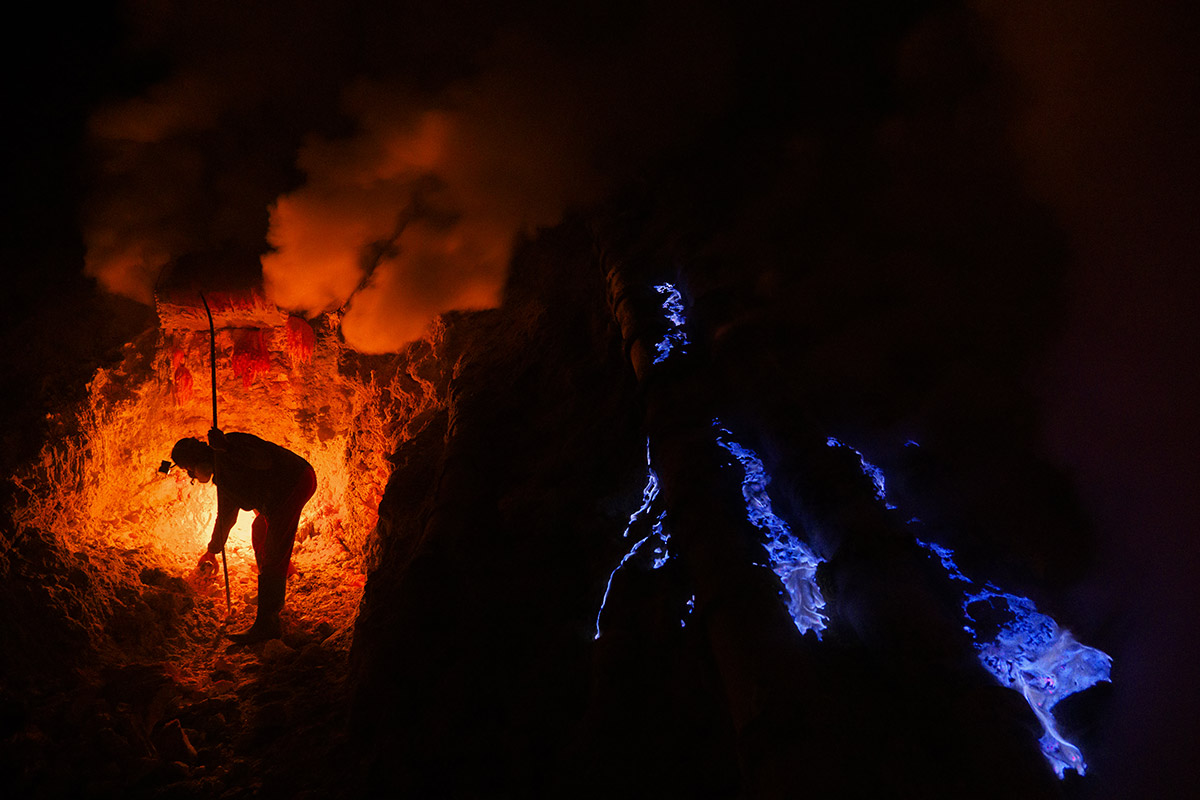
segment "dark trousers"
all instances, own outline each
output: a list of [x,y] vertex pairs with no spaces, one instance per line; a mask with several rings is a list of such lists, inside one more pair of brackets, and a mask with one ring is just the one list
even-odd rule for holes
[[287,497],[275,507],[257,515],[252,525],[252,544],[259,572],[259,617],[264,613],[277,613],[282,608],[287,574],[302,508],[316,491],[316,474],[310,467],[303,474]]

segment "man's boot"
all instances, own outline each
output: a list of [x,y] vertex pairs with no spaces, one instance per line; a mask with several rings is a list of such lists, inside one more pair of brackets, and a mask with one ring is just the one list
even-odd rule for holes
[[258,602],[255,623],[243,633],[230,635],[229,637],[235,644],[244,645],[281,637],[281,625],[279,615],[284,602],[286,576],[264,576],[260,574],[258,578]]

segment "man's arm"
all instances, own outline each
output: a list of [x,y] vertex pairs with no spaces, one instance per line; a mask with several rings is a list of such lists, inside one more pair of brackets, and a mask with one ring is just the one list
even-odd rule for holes
[[229,534],[238,517],[239,509],[236,503],[232,502],[218,486],[218,510],[211,539],[207,549],[208,553],[215,554],[223,550]]

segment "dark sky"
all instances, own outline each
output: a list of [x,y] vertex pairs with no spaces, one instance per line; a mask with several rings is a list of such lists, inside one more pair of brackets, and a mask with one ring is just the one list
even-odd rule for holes
[[[987,50],[987,91],[965,93],[938,130],[983,126],[1011,156],[1010,178],[1052,223],[1066,246],[1062,303],[1054,303],[1052,335],[1025,371],[1038,398],[1043,454],[1069,474],[1095,532],[1096,565],[1070,593],[1068,616],[1093,616],[1116,663],[1114,678],[1131,690],[1115,692],[1090,789],[1098,797],[1171,796],[1168,787],[1197,783],[1195,662],[1200,614],[1195,581],[1200,569],[1197,298],[1197,84],[1195,24],[1166,0],[928,3],[912,14],[826,13],[826,4],[746,5],[737,13],[631,2],[563,13],[528,2],[482,13],[470,2],[254,4],[256,11],[211,11],[211,3],[92,4],[69,15],[43,5],[32,20],[6,27],[3,258],[12,282],[3,307],[6,346],[31,332],[54,343],[66,322],[31,324],[91,296],[83,265],[106,286],[143,301],[160,266],[171,259],[204,257],[213,269],[255,269],[268,241],[282,253],[263,264],[272,293],[285,304],[311,313],[344,303],[370,272],[367,289],[355,296],[345,333],[368,349],[390,349],[418,334],[427,318],[448,308],[494,303],[503,282],[509,240],[530,226],[554,225],[570,206],[597,201],[743,102],[753,82],[823,70],[836,46],[876,41],[867,31],[894,26],[893,79],[935,97],[954,95],[960,48]],[[977,159],[932,149],[918,153],[913,181],[946,172],[958,186]],[[778,21],[817,29],[837,18],[837,36],[792,31]],[[885,57],[869,48],[838,71]],[[769,44],[762,54],[746,53],[746,42]],[[769,127],[772,105],[754,105]],[[6,380],[5,393],[33,391]],[[323,267],[303,273],[315,252]],[[930,198],[911,188],[898,198]]]

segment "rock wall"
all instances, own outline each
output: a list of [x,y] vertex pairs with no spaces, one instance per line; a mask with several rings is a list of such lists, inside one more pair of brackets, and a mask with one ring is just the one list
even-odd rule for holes
[[425,795],[504,791],[541,786],[551,778],[588,697],[591,628],[603,589],[601,564],[614,561],[613,546],[636,499],[645,454],[632,378],[605,301],[599,272],[590,268],[591,240],[577,223],[547,233],[521,249],[503,308],[447,320],[443,407],[422,432],[401,446],[380,512],[378,567],[370,573],[356,629],[352,661],[355,695],[352,721],[368,757],[366,779],[374,789]]

